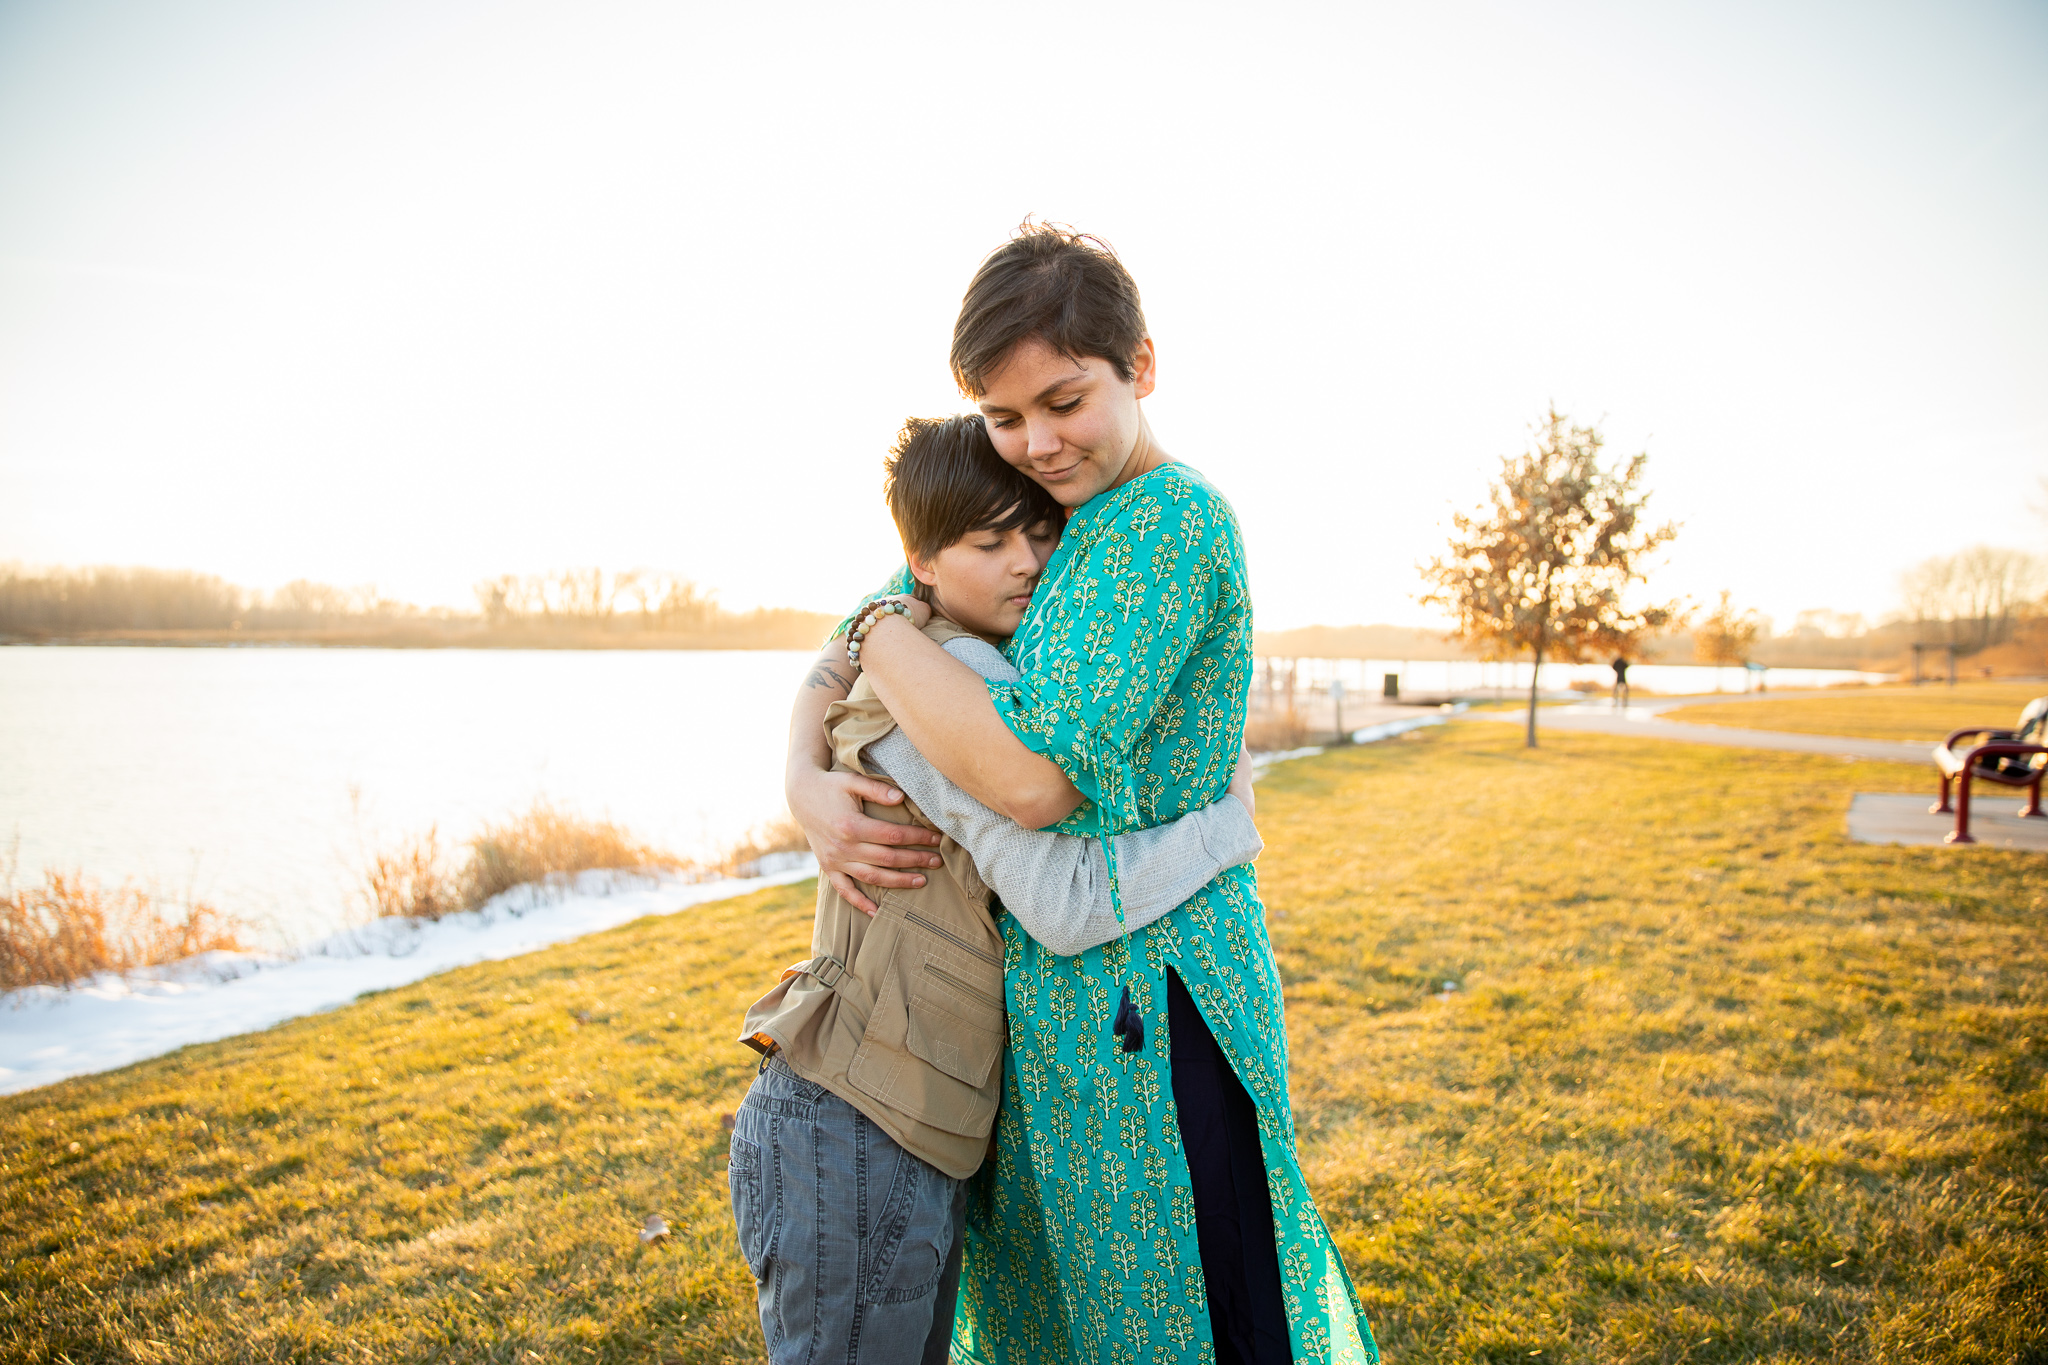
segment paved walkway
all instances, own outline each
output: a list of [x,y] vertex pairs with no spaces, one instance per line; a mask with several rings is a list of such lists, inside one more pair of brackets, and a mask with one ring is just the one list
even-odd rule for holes
[[[1942,846],[1957,824],[1955,814],[1932,814],[1932,792],[1918,795],[1859,793],[1853,796],[1847,817],[1849,837],[1859,843]],[[2019,817],[2025,795],[2001,788],[1978,786],[1972,797],[1969,828],[1978,845],[1985,847],[2048,851],[2048,817]]]
[[[1666,739],[1733,747],[1769,749],[1928,765],[1931,769],[1932,744],[1755,730],[1663,720],[1659,714],[1688,705],[1742,700],[1736,696],[1691,699],[1647,700],[1618,712],[1606,701],[1541,708],[1538,718],[1539,733],[1547,729]],[[1470,712],[1467,718],[1526,725],[1526,710]]]

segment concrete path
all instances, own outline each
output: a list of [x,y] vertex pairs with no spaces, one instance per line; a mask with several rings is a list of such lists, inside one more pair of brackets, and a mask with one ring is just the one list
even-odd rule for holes
[[[2024,798],[1997,787],[1977,786],[1971,803],[1970,822],[1974,845],[1948,845],[1945,840],[1955,827],[1956,815],[1931,812],[1938,783],[1931,766],[1932,744],[1741,729],[1659,719],[1660,712],[1732,698],[1691,698],[1647,701],[1618,713],[1608,701],[1546,708],[1539,712],[1539,729],[1640,736],[1732,747],[1758,748],[1925,765],[1928,770],[1928,789],[1924,794],[1854,793],[1846,819],[1849,838],[1865,844],[2001,848],[2048,852],[2048,818],[2021,818],[2017,813]],[[1527,711],[1468,713],[1471,719],[1525,725]]]
[[[1859,793],[1854,796],[1847,816],[1849,838],[1861,843],[1924,846],[1941,846],[1955,827],[1955,815],[1931,813],[1932,795]],[[1950,847],[1980,847],[2048,851],[2048,817],[2020,818],[2024,797],[1999,788],[1995,797],[1980,786],[1972,795],[1969,830],[1977,843]]]
[[[1538,731],[1557,730],[1655,738],[1733,747],[1769,749],[1928,765],[1931,772],[1932,744],[1743,729],[1663,720],[1658,714],[1681,706],[1735,698],[1704,698],[1645,701],[1618,712],[1607,702],[1542,708],[1538,717]],[[1526,725],[1526,710],[1467,713],[1467,719]]]

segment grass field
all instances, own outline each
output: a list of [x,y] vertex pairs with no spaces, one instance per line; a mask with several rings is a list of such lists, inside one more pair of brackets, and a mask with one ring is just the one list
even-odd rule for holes
[[[1529,753],[1512,729],[1473,723],[1283,766],[1261,785],[1262,879],[1287,990],[1304,1163],[1391,1361],[2048,1361],[2048,895],[2038,854],[1851,846],[1840,833],[1851,790],[1919,790],[1917,769],[1565,733]],[[810,895],[794,887],[637,925],[506,963],[470,968],[269,1031],[0,1101],[0,1354],[11,1360],[742,1361],[760,1358],[750,1290],[728,1230],[721,1124],[754,1070],[731,1037],[741,1008],[806,942]],[[678,1233],[671,1245],[641,1249],[634,1231],[657,1208]]]
[[1953,731],[1969,725],[2011,726],[2025,703],[2048,692],[2048,684],[1991,682],[1892,689],[1839,690],[1745,702],[1688,706],[1667,712],[1665,719],[1745,728],[1937,743]]

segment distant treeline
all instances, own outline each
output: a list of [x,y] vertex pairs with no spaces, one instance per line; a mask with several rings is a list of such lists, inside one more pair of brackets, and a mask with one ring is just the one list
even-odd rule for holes
[[385,596],[372,587],[340,587],[300,579],[268,593],[238,587],[214,576],[182,570],[106,567],[33,571],[0,567],[0,640],[197,644],[232,642],[420,647],[635,648],[811,648],[837,618],[829,614],[790,609],[725,610],[710,592],[679,576],[644,570],[610,573],[595,569],[492,579],[476,585],[477,611],[422,607]]
[[[2048,559],[2020,550],[1978,544],[1957,553],[1921,561],[1899,577],[1900,612],[1874,625],[1858,614],[1819,609],[1800,612],[1788,631],[1774,632],[1770,620],[1745,611],[1733,613],[1744,626],[1738,653],[1764,666],[1902,672],[1911,667],[1913,645],[1950,646],[1975,669],[2014,674],[2048,671]],[[1426,661],[1478,659],[1479,655],[1435,631],[1383,625],[1315,626],[1256,635],[1255,652],[1265,656]],[[1701,607],[1683,629],[1648,639],[1633,654],[1641,662],[1691,665],[1716,654],[1695,632],[1710,632],[1716,625],[1709,610]]]
[[[1866,628],[1858,621],[1852,633],[1830,634],[1808,623],[1783,634],[1760,633],[1748,656],[1756,662],[1771,667],[1816,668],[1901,672],[1910,666],[1912,644],[1957,644],[1959,656],[1976,658],[1976,641],[1984,636],[1980,621],[1904,620]],[[1282,632],[1259,632],[1254,645],[1258,655],[1281,657],[1372,659],[1416,661],[1477,660],[1480,656],[1430,630],[1376,625],[1339,627],[1313,626]],[[1649,639],[1636,654],[1639,662],[1692,665],[1701,658],[1694,634],[1688,630]],[[2045,665],[2028,663],[2037,652],[2007,660],[2011,647],[1999,649],[2000,671],[2039,671]],[[2015,626],[1991,631],[1994,642],[2012,641],[2015,646],[2029,638],[2024,619]]]

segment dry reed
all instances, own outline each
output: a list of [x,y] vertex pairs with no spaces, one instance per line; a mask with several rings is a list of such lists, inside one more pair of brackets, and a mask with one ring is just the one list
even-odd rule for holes
[[758,827],[717,857],[699,862],[645,843],[611,821],[586,819],[541,799],[524,812],[487,826],[467,844],[466,858],[456,867],[444,856],[436,826],[371,859],[362,877],[373,916],[436,920],[448,914],[477,909],[504,890],[586,870],[661,871],[700,876],[749,876],[767,855],[810,850],[801,828],[786,815]]
[[777,819],[758,827],[733,846],[711,866],[710,870],[729,876],[749,876],[764,856],[785,853],[806,853],[810,851],[808,840],[795,820],[786,813]]
[[488,825],[467,843],[467,854],[459,868],[450,866],[442,851],[436,826],[400,844],[395,851],[376,855],[362,874],[373,915],[436,920],[445,915],[479,908],[493,897],[516,886],[547,881],[550,876],[590,870],[688,870],[688,861],[638,840],[612,821],[586,819],[541,799],[524,812]]
[[40,885],[16,888],[10,867],[0,888],[0,989],[10,990],[33,985],[66,985],[105,971],[123,971],[169,963],[211,950],[241,950],[240,922],[202,901],[167,902],[131,884],[109,889],[77,873],[46,872]]
[[1330,740],[1335,735],[1331,729],[1312,730],[1305,717],[1290,707],[1256,712],[1247,717],[1244,739],[1245,746],[1255,752],[1283,752]]
[[611,821],[584,819],[542,800],[518,816],[488,826],[469,842],[469,859],[460,876],[461,896],[469,907],[479,906],[501,892],[518,885],[543,881],[551,874],[594,870],[647,870],[685,867],[684,859],[640,842]]
[[439,843],[437,826],[430,826],[425,834],[407,840],[394,852],[375,855],[363,876],[375,917],[406,917],[433,920],[469,907],[463,904],[459,881],[446,870]]

